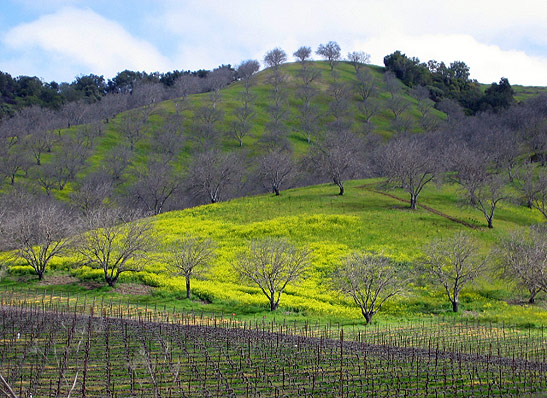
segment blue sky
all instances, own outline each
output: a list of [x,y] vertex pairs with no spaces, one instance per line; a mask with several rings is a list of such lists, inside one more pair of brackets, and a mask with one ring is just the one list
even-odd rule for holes
[[0,0],[0,70],[14,75],[33,75],[48,81],[71,81],[79,74],[95,73],[110,78],[123,69],[165,72],[176,69],[210,69],[222,64],[236,65],[246,59],[262,59],[265,52],[277,46],[291,54],[302,44],[316,49],[319,44],[333,40],[339,43],[344,54],[358,50],[370,53],[372,63],[381,65],[384,56],[396,50],[418,57],[423,61],[434,59],[448,63],[458,59],[470,65],[472,77],[486,83],[497,81],[504,75],[512,84],[547,85],[547,3],[543,0],[499,1],[487,0],[461,1],[433,0],[339,0],[278,0],[274,1],[256,0],[109,0]]

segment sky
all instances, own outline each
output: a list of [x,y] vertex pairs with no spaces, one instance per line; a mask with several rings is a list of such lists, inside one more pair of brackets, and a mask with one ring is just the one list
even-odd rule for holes
[[344,57],[349,51],[363,51],[371,54],[371,63],[383,66],[383,57],[397,50],[425,62],[431,59],[444,62],[463,61],[470,67],[471,77],[483,83],[498,82],[502,76],[508,78],[511,84],[547,86],[547,0],[457,0],[200,0],[0,0],[0,70],[15,76],[24,75],[37,76],[45,81],[72,82],[76,76],[91,73],[109,78],[126,69],[137,71],[156,72],[183,70],[211,69],[223,64],[237,65],[247,59],[262,60],[266,52],[276,47],[284,49],[293,61],[292,53],[304,45],[316,50],[319,44],[335,41],[341,46]]

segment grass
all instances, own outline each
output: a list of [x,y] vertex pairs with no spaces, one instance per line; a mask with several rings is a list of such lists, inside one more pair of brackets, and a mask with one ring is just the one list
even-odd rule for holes
[[[405,267],[413,267],[420,256],[423,247],[433,238],[448,236],[465,229],[479,242],[484,253],[491,249],[508,231],[542,221],[538,212],[510,204],[502,204],[496,214],[493,230],[488,230],[479,211],[460,206],[456,186],[428,186],[420,198],[420,202],[453,217],[479,227],[472,229],[421,208],[411,212],[404,203],[375,191],[373,186],[378,180],[348,181],[345,195],[341,197],[333,185],[321,185],[283,191],[281,196],[261,195],[161,214],[151,219],[160,242],[142,274],[123,274],[122,283],[142,283],[156,287],[154,292],[134,299],[177,306],[198,311],[236,313],[241,316],[287,317],[291,319],[327,319],[344,323],[363,322],[360,313],[351,301],[330,290],[327,277],[337,266],[341,258],[354,250],[380,251]],[[547,323],[544,298],[540,298],[535,306],[506,303],[525,300],[524,294],[494,276],[497,272],[493,271],[463,290],[461,299],[462,313],[453,315],[442,290],[421,279],[410,285],[405,294],[387,303],[374,320],[381,323],[438,316],[461,317],[538,326]],[[266,236],[286,237],[297,245],[314,249],[313,265],[305,280],[287,289],[277,313],[269,314],[266,299],[257,287],[242,285],[231,266],[250,240]],[[185,288],[183,279],[168,274],[161,259],[164,245],[188,233],[213,239],[218,244],[217,257],[204,279],[192,281],[193,300],[183,300]],[[83,280],[101,281],[101,272],[80,267],[76,258],[67,257],[55,260],[49,273],[68,272]],[[2,288],[22,288],[43,289],[37,282],[16,282],[2,281]],[[115,289],[101,288],[87,293],[110,297],[120,296]],[[68,286],[54,288],[74,293],[83,293],[81,284],[74,283]],[[396,190],[389,193],[406,200],[404,192]]]

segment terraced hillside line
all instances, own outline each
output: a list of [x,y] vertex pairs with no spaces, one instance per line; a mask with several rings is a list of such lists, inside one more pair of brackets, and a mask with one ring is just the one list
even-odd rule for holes
[[[453,222],[458,223],[472,229],[478,230],[481,228],[464,221],[451,216],[447,214],[425,205],[421,204],[416,205],[420,207],[427,211],[445,218]],[[358,187],[361,188],[366,189],[372,192],[380,194],[394,199],[407,204],[410,204],[410,201],[400,198],[392,194],[378,190],[369,188],[372,186],[377,186],[376,182],[371,184],[366,184]]]

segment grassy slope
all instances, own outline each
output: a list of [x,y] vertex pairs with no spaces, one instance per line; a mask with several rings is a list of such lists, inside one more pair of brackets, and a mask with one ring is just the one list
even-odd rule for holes
[[[449,215],[481,227],[474,230],[422,209],[413,212],[407,209],[404,203],[372,191],[370,185],[376,181],[349,181],[346,195],[340,198],[332,185],[323,185],[285,191],[280,197],[262,195],[162,214],[153,219],[158,238],[164,244],[189,232],[214,239],[218,245],[218,256],[206,279],[193,281],[193,295],[212,304],[187,303],[183,304],[207,310],[267,314],[266,299],[256,287],[242,285],[234,275],[231,264],[250,239],[266,236],[285,236],[300,246],[307,246],[314,249],[313,266],[306,280],[296,286],[290,287],[282,298],[278,315],[305,317],[323,317],[351,322],[360,320],[360,313],[350,302],[329,290],[327,276],[337,265],[341,257],[353,250],[364,249],[382,252],[402,264],[412,265],[419,256],[423,247],[432,237],[447,236],[461,230],[467,230],[479,241],[485,252],[491,248],[499,238],[514,228],[542,221],[538,212],[504,203],[496,214],[494,229],[489,231],[477,210],[459,207],[455,187],[447,185],[441,188],[433,185],[423,192],[422,202]],[[495,280],[492,276],[487,276],[465,289],[462,299],[463,316],[501,321],[540,324],[547,322],[547,312],[541,309],[544,304],[543,300],[535,307],[508,305],[506,301],[521,297],[504,282]],[[419,281],[409,287],[408,292],[385,306],[376,318],[381,321],[428,316],[435,314],[451,315],[449,306],[441,290]],[[159,256],[148,265],[140,280],[158,287],[155,298],[163,297],[170,301],[185,296],[183,279],[166,274],[160,258],[163,248],[159,245],[155,254]],[[100,272],[84,269],[75,273],[81,277],[95,277],[100,280]],[[58,268],[73,265],[76,259],[67,258],[56,261]],[[406,195],[400,191],[393,191],[398,197],[406,199]],[[136,276],[127,275],[126,280],[136,280]]]

